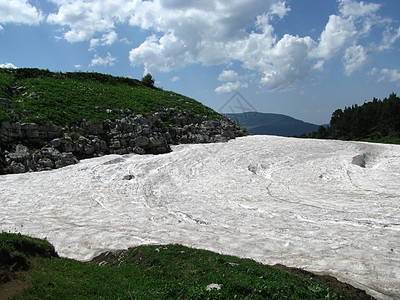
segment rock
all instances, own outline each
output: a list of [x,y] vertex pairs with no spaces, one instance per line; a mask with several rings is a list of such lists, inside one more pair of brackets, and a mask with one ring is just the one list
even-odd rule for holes
[[41,155],[45,157],[55,161],[56,160],[60,159],[62,156],[62,154],[56,149],[52,147],[43,147],[40,152],[41,152]]
[[21,163],[14,161],[12,161],[9,167],[9,173],[16,174],[23,173],[27,171],[24,165]]
[[121,144],[119,140],[114,140],[113,142],[112,140],[112,144],[111,142],[110,148],[115,149],[119,149],[121,148]]
[[96,135],[102,135],[104,132],[103,124],[99,123],[89,122],[82,122],[81,125],[82,130],[87,133],[89,134]]
[[217,290],[221,290],[222,286],[223,285],[212,283],[214,284],[210,284],[206,286],[206,291]]
[[36,98],[37,100],[38,96],[36,92],[33,92],[29,93],[30,94],[26,97],[31,98]]
[[16,147],[15,152],[11,153],[8,154],[7,158],[13,161],[18,162],[23,162],[27,159],[28,159],[30,155],[29,150],[27,147],[21,144],[18,144]]
[[148,148],[150,141],[150,139],[145,136],[140,136],[134,140],[136,148],[137,147],[139,147],[144,149]]
[[75,164],[79,162],[77,158],[72,154],[74,153],[69,152],[65,152],[61,154],[63,155],[62,156],[64,160],[65,166]]
[[56,139],[51,140],[50,143],[52,146],[56,148],[60,147],[61,143],[61,142],[60,138],[56,138]]
[[62,141],[60,146],[60,150],[63,152],[74,152],[76,151],[76,147],[74,143],[71,141]]
[[[198,143],[225,142],[234,137],[248,135],[247,131],[228,119],[208,120],[208,116],[200,116],[189,110],[181,111],[175,108],[167,108],[153,114],[145,115],[133,115],[131,111],[118,109],[110,111],[125,115],[122,119],[112,120],[106,119],[101,123],[86,121],[73,120],[67,128],[61,128],[54,125],[41,124],[39,119],[33,123],[24,123],[4,121],[0,123],[0,147],[4,150],[0,152],[0,171],[5,173],[35,171],[61,167],[78,162],[78,158],[88,158],[111,153],[122,154],[134,153],[139,154],[160,154],[172,151],[169,145],[183,143]],[[0,105],[10,105],[9,101],[1,98]]]
[[53,161],[51,159],[47,158],[42,158],[38,160],[38,165],[37,169],[41,171],[47,170],[51,170],[55,165]]
[[85,156],[89,156],[93,154],[95,152],[95,148],[91,145],[84,145],[83,148],[83,153]]
[[123,180],[132,180],[134,177],[134,175],[128,174],[130,175],[125,175],[123,178]]
[[142,155],[146,153],[146,151],[142,148],[137,146],[133,148],[133,151],[134,153]]

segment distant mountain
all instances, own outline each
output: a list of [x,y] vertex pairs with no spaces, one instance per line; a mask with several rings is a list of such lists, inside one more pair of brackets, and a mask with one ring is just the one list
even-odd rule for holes
[[294,136],[299,136],[303,134],[307,135],[313,131],[317,131],[320,126],[302,121],[285,115],[280,114],[268,113],[250,112],[241,113],[231,114],[232,113],[224,114],[232,120],[241,124],[247,128],[247,130],[254,134],[263,135]]

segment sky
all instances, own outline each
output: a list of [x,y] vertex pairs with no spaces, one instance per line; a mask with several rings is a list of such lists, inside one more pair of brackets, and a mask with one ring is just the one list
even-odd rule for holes
[[220,112],[240,113],[247,110],[284,114],[315,124],[327,124],[334,110],[376,99],[382,99],[400,91],[400,0],[224,0],[155,0],[151,1],[129,0],[0,0],[0,67],[18,68],[31,67],[64,72],[78,71],[103,73],[140,79],[147,73],[151,74],[159,87],[189,96]]

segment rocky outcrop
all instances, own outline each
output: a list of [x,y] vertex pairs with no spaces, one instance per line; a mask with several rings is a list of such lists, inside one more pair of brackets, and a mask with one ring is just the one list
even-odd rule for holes
[[0,125],[0,173],[18,173],[47,170],[63,167],[78,162],[79,159],[99,156],[107,154],[126,154],[130,153],[145,154],[159,154],[171,152],[170,144],[193,143],[202,143],[225,142],[236,137],[247,135],[248,131],[226,118],[210,120],[206,117],[197,115],[190,111],[181,112],[174,108],[170,108],[150,115],[135,115],[128,110],[118,112],[123,118],[115,120],[105,120],[101,123],[86,121],[76,121],[62,128],[54,125],[2,121]]

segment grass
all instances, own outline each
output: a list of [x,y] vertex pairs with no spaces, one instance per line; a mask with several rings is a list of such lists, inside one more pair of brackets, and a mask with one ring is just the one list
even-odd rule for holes
[[385,137],[373,138],[365,139],[361,139],[361,141],[368,142],[378,143],[393,144],[400,144],[400,139],[399,137],[387,136]]
[[[95,73],[83,73],[79,72],[67,73],[54,73],[46,70],[32,69],[0,69],[0,97],[11,100],[15,106],[14,110],[24,115],[21,121],[28,122],[40,122],[48,124],[67,125],[76,120],[86,120],[96,122],[102,122],[106,119],[116,119],[124,117],[128,110],[136,114],[144,114],[153,113],[164,109],[173,107],[181,111],[190,110],[196,114],[206,116],[210,119],[221,118],[219,114],[195,100],[176,93],[146,86],[140,81],[133,79]],[[0,120],[10,120],[10,109],[0,105]]]
[[[178,245],[141,246],[124,251],[104,253],[90,263],[40,254],[31,262],[27,277],[29,282],[29,287],[14,295],[13,299],[347,299],[368,298],[365,294],[349,293],[349,286],[344,287],[332,278],[328,280],[307,272],[276,266],[266,266],[250,260],[214,253],[209,251],[193,249]],[[25,244],[30,241],[36,246],[38,241],[25,236],[2,233],[0,237],[1,245]],[[45,254],[52,249],[49,243],[43,241],[37,249],[46,249]],[[217,283],[220,288],[207,291],[206,286]],[[33,255],[34,251],[27,253],[25,248],[25,255]]]

